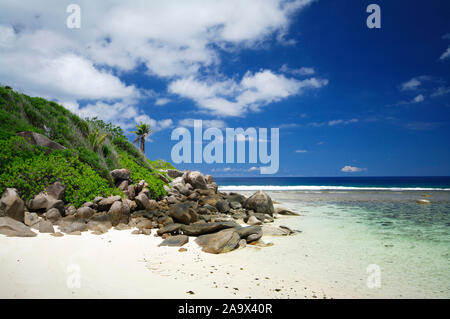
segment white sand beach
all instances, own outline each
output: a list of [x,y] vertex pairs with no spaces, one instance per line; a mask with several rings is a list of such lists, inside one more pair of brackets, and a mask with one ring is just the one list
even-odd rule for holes
[[[281,263],[268,264],[264,262],[268,256],[283,258],[277,251],[276,245],[262,248],[250,245],[244,248],[225,254],[216,255],[204,253],[191,237],[189,243],[184,246],[187,252],[179,252],[179,247],[157,247],[163,239],[150,235],[133,235],[130,230],[112,230],[100,236],[84,232],[81,236],[73,235],[55,237],[48,234],[40,234],[36,237],[26,238],[0,236],[0,262],[2,270],[0,276],[0,298],[225,298],[306,298],[324,298],[323,290],[298,279],[293,280],[292,275],[283,271]],[[291,241],[288,237],[279,237],[273,241]]]
[[[431,250],[417,242],[412,247],[410,242],[396,241],[396,251],[387,244],[392,240],[375,238],[368,227],[359,223],[351,223],[337,215],[335,209],[297,205],[288,202],[286,207],[296,207],[302,216],[278,216],[273,225],[284,225],[302,232],[291,236],[275,237],[263,236],[263,242],[272,242],[274,246],[260,247],[250,245],[228,253],[216,255],[202,252],[192,236],[184,247],[188,251],[180,252],[178,247],[157,247],[163,239],[155,237],[156,229],[149,236],[131,234],[132,230],[112,230],[102,235],[95,235],[85,231],[80,235],[66,235],[59,237],[39,233],[37,237],[27,238],[0,236],[0,298],[214,298],[218,299],[253,298],[424,298],[448,296],[448,290],[442,288],[445,283],[446,273],[439,270],[437,262],[443,250]],[[372,263],[379,264],[382,271],[381,288],[370,289],[366,283],[368,277],[367,266]],[[286,193],[270,193],[273,198],[284,201]],[[434,260],[436,269],[432,274],[427,274]],[[398,249],[405,252],[403,256],[399,256]],[[427,267],[419,267],[418,262],[422,263]],[[398,260],[408,260],[404,264]]]

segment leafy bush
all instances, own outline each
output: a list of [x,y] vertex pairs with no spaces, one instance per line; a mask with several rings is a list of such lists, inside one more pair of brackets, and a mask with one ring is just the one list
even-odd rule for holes
[[172,164],[161,159],[159,159],[154,161],[148,160],[148,161],[153,168],[156,169],[160,169],[164,170],[171,169],[175,169],[173,165]]
[[119,154],[120,162],[121,167],[126,168],[130,171],[130,176],[133,182],[138,182],[141,180],[145,180],[149,185],[149,189],[153,199],[158,199],[167,194],[164,188],[164,183],[153,172],[147,168],[141,166],[132,158],[126,153],[120,150],[118,153]]
[[28,200],[32,198],[51,184],[58,181],[66,186],[66,193],[65,200],[79,207],[85,202],[93,200],[97,196],[108,196],[120,192],[110,187],[109,183],[88,165],[80,161],[77,154],[72,150],[59,150],[46,154],[45,150],[39,147],[28,145],[26,141],[20,137],[13,137],[7,140],[0,141],[0,164],[1,168],[0,179],[0,192],[3,192],[5,188],[10,187],[17,188],[23,199]]
[[[147,181],[152,195],[155,199],[165,194],[164,184],[152,170],[152,165],[158,169],[173,168],[171,164],[160,160],[151,162],[131,143],[127,139],[120,127],[103,121],[96,118],[83,120],[57,103],[38,97],[31,97],[25,94],[17,93],[8,87],[0,86],[0,196],[5,187],[14,187],[18,189],[24,199],[29,199],[57,180],[66,185],[66,202],[79,205],[100,195],[106,196],[120,191],[114,188],[113,180],[109,173],[113,169],[124,167],[130,169],[132,179],[137,182],[143,179]],[[16,132],[33,131],[44,135],[54,141],[64,145],[67,149],[63,151],[54,151],[48,154],[48,149],[30,145],[23,139],[16,136]],[[89,143],[89,138],[96,132],[97,137],[107,133],[107,137],[95,144]]]

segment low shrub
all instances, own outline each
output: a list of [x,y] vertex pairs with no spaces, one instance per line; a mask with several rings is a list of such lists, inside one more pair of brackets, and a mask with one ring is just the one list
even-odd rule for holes
[[0,190],[1,194],[7,186],[17,188],[21,196],[25,200],[29,200],[42,191],[49,185],[58,181],[66,186],[65,201],[74,204],[77,208],[85,202],[93,200],[97,196],[108,196],[114,194],[120,194],[119,190],[112,188],[107,180],[103,178],[93,169],[87,164],[80,161],[77,154],[72,150],[58,150],[46,155],[46,151],[42,148],[29,145],[22,137],[13,137],[7,140],[0,141]]
[[118,151],[119,156],[120,160],[120,167],[127,168],[130,172],[130,176],[133,182],[138,182],[141,180],[145,180],[149,185],[149,189],[153,199],[158,199],[167,194],[164,188],[165,183],[160,180],[155,173],[151,171],[151,170],[140,165],[132,158],[126,153],[122,151]]

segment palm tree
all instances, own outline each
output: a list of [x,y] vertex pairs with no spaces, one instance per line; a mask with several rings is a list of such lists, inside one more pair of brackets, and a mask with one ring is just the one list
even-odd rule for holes
[[134,143],[139,143],[140,141],[140,148],[142,153],[145,154],[145,140],[149,135],[149,134],[153,132],[150,128],[150,125],[142,122],[140,124],[136,124],[137,131],[132,131],[133,134],[134,132],[137,136],[137,137],[134,141]]
[[98,147],[102,144],[107,137],[111,136],[111,134],[109,133],[100,134],[100,132],[98,128],[95,132],[96,133],[91,133],[88,137],[88,139],[89,143],[94,151],[98,151]]

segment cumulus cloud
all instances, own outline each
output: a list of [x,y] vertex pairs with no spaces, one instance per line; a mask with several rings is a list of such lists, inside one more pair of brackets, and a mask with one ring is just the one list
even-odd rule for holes
[[[257,48],[261,43],[270,38],[285,44],[289,42],[286,36],[292,15],[310,4],[314,0],[296,0],[244,1],[238,0],[194,1],[149,1],[139,0],[130,2],[114,1],[77,1],[81,8],[81,29],[70,29],[66,27],[66,3],[43,0],[37,3],[31,0],[17,1],[3,0],[0,15],[0,77],[4,83],[31,94],[56,99],[81,111],[77,104],[84,100],[94,100],[85,107],[84,113],[93,113],[93,106],[100,102],[101,111],[121,116],[116,112],[120,105],[134,103],[122,112],[143,115],[141,110],[136,109],[138,99],[147,97],[143,91],[121,80],[120,74],[133,71],[142,66],[147,75],[168,80],[171,92],[193,100],[203,110],[219,115],[238,116],[250,110],[257,111],[261,106],[298,94],[309,88],[316,88],[326,85],[326,80],[312,78],[300,81],[267,71],[246,74],[239,83],[229,78],[214,83],[204,79],[204,75],[218,70],[221,64],[220,49],[234,49]],[[165,105],[169,100],[162,98],[156,100],[155,105]],[[304,68],[300,72],[310,76],[313,70]]]
[[350,173],[366,171],[367,170],[366,168],[362,168],[351,166],[346,166],[341,169],[342,172],[346,172]]
[[138,123],[142,122],[150,124],[151,128],[155,132],[172,127],[174,122],[170,119],[158,120],[151,118],[140,110],[137,106],[128,104],[128,103],[122,101],[113,103],[106,103],[102,101],[99,101],[95,103],[90,103],[83,107],[80,107],[78,103],[74,101],[66,101],[61,103],[71,111],[83,118],[89,117],[90,118],[97,117],[103,120],[120,126],[126,130],[133,128]]
[[274,73],[269,70],[262,70],[255,73],[247,72],[239,82],[229,79],[223,81],[205,80],[199,80],[193,77],[179,79],[171,83],[168,88],[170,93],[177,94],[183,97],[193,99],[200,108],[207,110],[215,114],[225,116],[240,116],[249,111],[257,111],[263,106],[273,102],[277,102],[294,95],[301,94],[308,89],[317,89],[328,84],[328,79],[311,78],[302,80],[298,80],[294,78],[288,78],[283,75]]

